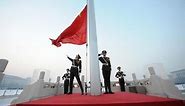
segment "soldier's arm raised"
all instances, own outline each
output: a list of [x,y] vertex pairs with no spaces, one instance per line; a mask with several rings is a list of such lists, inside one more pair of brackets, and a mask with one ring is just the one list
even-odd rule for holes
[[73,61],[73,59],[68,56],[66,57],[71,61]]

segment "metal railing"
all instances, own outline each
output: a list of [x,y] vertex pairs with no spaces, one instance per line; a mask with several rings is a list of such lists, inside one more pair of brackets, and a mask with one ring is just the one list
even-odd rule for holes
[[8,89],[0,89],[0,96],[12,96],[19,95],[23,90],[23,88],[13,88],[15,89],[11,88],[6,88]]

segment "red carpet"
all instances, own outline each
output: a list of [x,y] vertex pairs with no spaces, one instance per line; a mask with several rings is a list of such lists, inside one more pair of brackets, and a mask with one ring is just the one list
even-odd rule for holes
[[118,92],[120,93],[110,94],[104,94],[100,96],[81,95],[80,94],[64,95],[50,97],[32,101],[20,104],[15,105],[18,106],[101,106],[99,105],[104,106],[185,106],[185,104],[183,104],[183,101],[179,100],[163,98],[160,97],[148,96],[140,94],[128,93],[122,93]]

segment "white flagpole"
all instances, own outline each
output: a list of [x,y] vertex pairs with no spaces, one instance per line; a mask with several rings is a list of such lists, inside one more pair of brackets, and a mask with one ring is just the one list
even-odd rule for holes
[[94,5],[94,1],[92,0],[88,0],[87,7],[87,24],[88,40],[89,62],[90,78],[90,94],[93,95],[100,95],[101,93],[100,76],[99,66],[98,55],[98,47],[97,42],[96,25],[95,18]]

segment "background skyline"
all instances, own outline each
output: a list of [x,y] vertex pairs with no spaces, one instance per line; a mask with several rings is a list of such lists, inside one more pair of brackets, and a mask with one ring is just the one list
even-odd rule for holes
[[[103,0],[99,1],[95,1],[95,10],[98,45],[99,52],[106,49],[111,60],[112,66],[111,80],[117,80],[114,76],[117,70],[116,67],[120,65],[126,74],[127,74],[126,79],[131,79],[131,74],[135,72],[139,80],[146,72],[145,66],[154,63],[162,63],[166,71],[169,72],[185,68],[185,29],[185,0],[154,0]],[[20,0],[1,0],[0,3],[0,54],[0,58],[4,58],[10,60],[5,71],[5,74],[16,75],[24,78],[31,77],[35,69],[45,69],[50,70],[50,75],[53,81],[56,81],[56,77],[65,73],[65,70],[71,66],[71,62],[65,57],[68,55],[73,58],[74,58],[76,54],[80,54],[82,58],[83,66],[82,74],[86,74],[86,62],[85,58],[86,49],[85,45],[78,46],[78,45],[65,44],[58,48],[52,45],[49,38],[57,38],[60,33],[67,27],[69,26],[74,19],[80,12],[86,4],[86,0],[81,0],[80,2],[77,0],[32,0],[28,1]],[[100,68],[101,70],[101,63]]]

